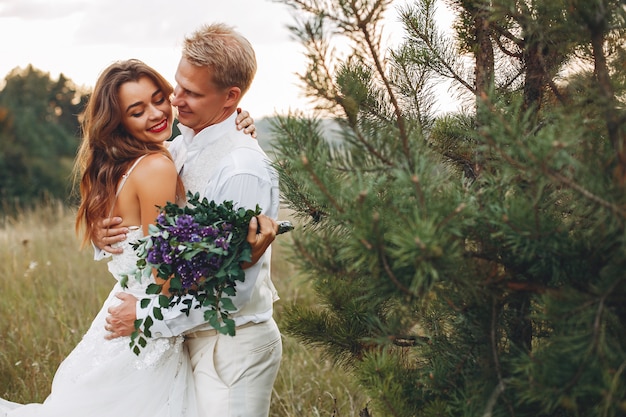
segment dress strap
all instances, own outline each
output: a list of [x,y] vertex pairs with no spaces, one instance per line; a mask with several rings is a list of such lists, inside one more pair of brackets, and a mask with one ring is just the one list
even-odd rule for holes
[[125,174],[123,174],[123,175],[118,186],[116,193],[116,197],[118,196],[126,182],[131,173],[142,159],[146,157],[149,154],[145,154],[140,157],[135,160],[135,161]]
[[132,165],[122,177],[118,185],[114,200],[108,217],[111,217],[117,198],[131,173],[142,159],[149,155],[150,154],[144,154],[135,160],[135,161]]

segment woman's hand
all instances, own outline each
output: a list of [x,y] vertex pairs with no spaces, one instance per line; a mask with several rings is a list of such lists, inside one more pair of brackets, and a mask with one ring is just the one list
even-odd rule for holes
[[243,130],[245,134],[250,134],[253,138],[257,137],[256,127],[255,127],[253,119],[247,111],[240,108],[237,109],[238,114],[236,120],[236,124],[237,130]]

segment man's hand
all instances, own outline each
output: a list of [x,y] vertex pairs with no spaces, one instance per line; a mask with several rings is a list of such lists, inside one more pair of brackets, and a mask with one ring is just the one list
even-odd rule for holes
[[236,126],[238,131],[243,129],[244,133],[249,134],[254,138],[258,137],[257,136],[256,127],[253,119],[250,115],[248,111],[237,108],[237,112],[238,114],[236,120]]
[[278,231],[278,223],[273,219],[267,216],[261,214],[251,219],[247,237],[247,242],[250,243],[252,250],[252,258],[250,262],[242,262],[242,268],[245,269],[253,265],[259,260],[266,250],[274,240]]
[[137,298],[132,295],[125,293],[119,293],[115,296],[122,301],[120,305],[108,308],[109,315],[106,318],[105,330],[109,332],[105,337],[105,339],[110,340],[118,337],[129,336],[135,331],[134,323],[136,319],[136,303],[138,302]]
[[118,217],[113,217],[102,220],[96,223],[96,226],[94,231],[93,244],[100,249],[113,254],[121,254],[124,250],[121,248],[114,248],[110,245],[125,240],[129,231],[127,227],[115,227],[122,222],[122,218]]

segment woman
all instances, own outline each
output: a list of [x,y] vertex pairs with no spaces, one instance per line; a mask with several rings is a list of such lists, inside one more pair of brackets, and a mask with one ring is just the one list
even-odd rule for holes
[[130,231],[127,240],[118,244],[125,250],[114,256],[107,266],[117,282],[83,339],[61,364],[54,377],[51,393],[43,404],[18,404],[0,400],[0,417],[97,417],[139,416],[152,417],[197,417],[192,373],[182,337],[151,339],[139,356],[130,350],[128,337],[110,338],[105,328],[106,310],[120,301],[114,295],[122,291],[142,297],[149,282],[128,281],[128,288],[122,288],[119,282],[124,274],[134,269],[137,259],[131,246],[132,242],[148,233],[148,226],[157,216],[157,206],[163,206],[168,201],[181,201],[184,197],[184,190],[171,157],[163,143],[172,135],[173,111],[170,101],[173,87],[156,71],[137,59],[111,64],[99,77],[84,114],[83,125],[84,138],[76,160],[75,171],[80,177],[81,203],[78,210],[76,223],[77,231],[84,230],[82,245],[94,238],[97,220],[113,215],[122,217]]

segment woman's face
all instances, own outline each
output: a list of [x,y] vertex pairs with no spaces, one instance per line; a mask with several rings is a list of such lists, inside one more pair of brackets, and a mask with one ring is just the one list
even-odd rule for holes
[[161,143],[170,138],[172,134],[173,112],[171,104],[160,88],[149,77],[142,77],[136,82],[123,83],[119,89],[119,97],[122,108],[122,124],[129,134],[140,141],[148,143]]

